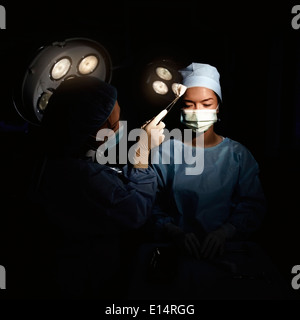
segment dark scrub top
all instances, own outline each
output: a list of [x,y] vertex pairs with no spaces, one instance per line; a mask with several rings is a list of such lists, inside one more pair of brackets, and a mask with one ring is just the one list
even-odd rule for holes
[[156,174],[152,168],[142,169],[136,169],[130,166],[124,166],[121,173],[105,165],[101,165],[90,160],[91,158],[80,159],[70,158],[47,158],[39,188],[39,201],[44,208],[49,218],[61,231],[63,236],[58,248],[58,266],[57,270],[58,282],[62,287],[63,296],[78,297],[87,296],[104,297],[109,296],[108,290],[113,287],[114,279],[118,271],[120,261],[119,250],[119,234],[124,230],[130,230],[139,228],[146,222],[152,210],[157,186]]

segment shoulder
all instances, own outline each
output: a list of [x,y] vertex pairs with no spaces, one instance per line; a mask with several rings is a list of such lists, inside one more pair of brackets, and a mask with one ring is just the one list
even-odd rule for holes
[[229,148],[233,151],[231,152],[242,153],[251,153],[249,149],[243,144],[240,142],[227,137],[226,137],[224,141]]
[[238,161],[247,162],[251,162],[256,165],[256,161],[251,151],[243,144],[242,143],[227,137],[226,137],[224,142],[225,142],[228,149],[229,150],[231,151]]

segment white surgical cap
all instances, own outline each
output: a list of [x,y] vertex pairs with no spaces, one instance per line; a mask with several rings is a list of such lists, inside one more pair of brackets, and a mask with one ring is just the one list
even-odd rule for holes
[[219,81],[220,75],[216,68],[208,64],[192,63],[184,69],[179,70],[179,71],[183,78],[182,84],[188,88],[193,87],[205,87],[214,91],[219,97],[222,101],[222,97],[220,83]]

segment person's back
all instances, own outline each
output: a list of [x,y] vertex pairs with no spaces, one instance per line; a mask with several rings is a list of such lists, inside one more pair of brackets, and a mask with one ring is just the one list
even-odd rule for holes
[[[136,209],[135,205],[139,205],[137,196],[131,197],[130,193],[136,193],[138,187],[126,187],[115,185],[119,178],[117,172],[108,167],[100,165],[89,160],[73,159],[48,159],[45,165],[39,190],[41,203],[49,220],[59,233],[55,235],[61,242],[57,249],[57,280],[63,297],[120,297],[123,293],[123,288],[118,286],[121,282],[118,277],[122,274],[122,262],[120,258],[120,235],[127,230],[138,228],[146,221],[153,195],[149,192],[149,199],[146,199],[146,195],[141,196],[140,205],[145,206]],[[155,178],[149,173],[148,183],[155,186]]]

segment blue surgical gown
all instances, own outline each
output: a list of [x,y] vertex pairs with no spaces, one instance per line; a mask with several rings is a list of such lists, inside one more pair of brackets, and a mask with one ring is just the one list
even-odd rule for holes
[[[238,142],[226,137],[221,143],[215,146],[201,149],[187,145],[176,139],[167,140],[152,152],[152,165],[158,176],[158,191],[152,216],[157,235],[161,234],[165,224],[170,222],[180,227],[186,232],[193,232],[201,236],[226,224],[230,224],[235,227],[235,237],[246,238],[258,229],[262,222],[266,209],[266,201],[259,177],[259,169],[257,161],[246,147]],[[196,165],[191,163],[187,164],[198,152],[198,157],[202,157],[198,165],[200,169],[198,174],[187,174],[186,169]],[[166,143],[170,143],[170,148],[163,148]],[[189,160],[188,155],[184,158],[184,152],[191,155]],[[170,162],[163,165],[163,157],[165,162]],[[179,156],[183,159],[181,165]]]
[[87,159],[63,158],[61,159],[48,159],[44,169],[39,189],[39,193],[40,201],[46,209],[50,218],[59,225],[70,232],[81,234],[87,233],[96,235],[116,233],[121,229],[134,229],[143,225],[149,217],[154,201],[157,184],[157,179],[155,173],[152,168],[142,169],[137,169],[126,165],[122,169],[120,173],[107,166],[96,163]]
[[88,296],[96,297],[119,296],[119,282],[117,278],[122,271],[120,267],[122,254],[121,248],[122,232],[126,234],[144,225],[151,213],[155,197],[157,185],[157,178],[154,170],[150,167],[146,169],[138,169],[125,165],[119,173],[108,166],[98,164],[88,159],[63,158],[57,159],[49,157],[46,162],[40,179],[37,197],[47,216],[54,226],[53,243],[58,243],[55,253],[55,277],[63,297],[71,297],[80,298]]

